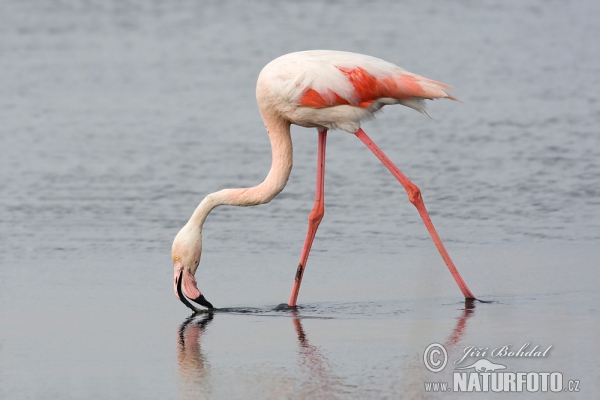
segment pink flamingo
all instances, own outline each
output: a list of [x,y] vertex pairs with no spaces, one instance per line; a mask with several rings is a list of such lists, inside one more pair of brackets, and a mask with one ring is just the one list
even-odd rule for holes
[[272,166],[265,180],[258,185],[250,188],[226,189],[209,194],[200,203],[187,223],[176,236],[172,248],[175,294],[188,307],[197,310],[183,295],[203,306],[213,308],[198,289],[194,276],[200,261],[202,246],[201,232],[203,224],[211,210],[221,205],[252,206],[267,203],[283,190],[291,173],[293,157],[290,124],[316,128],[318,132],[318,155],[316,193],[314,206],[309,216],[308,230],[297,269],[288,305],[295,306],[310,250],[318,227],[324,215],[324,174],[326,139],[328,129],[340,129],[353,134],[365,144],[388,169],[405,189],[411,202],[417,209],[439,252],[466,299],[475,298],[463,280],[443,245],[431,221],[421,197],[420,189],[403,174],[361,129],[361,121],[370,119],[385,105],[401,104],[426,114],[424,100],[442,98],[457,100],[445,91],[449,86],[409,72],[391,63],[369,56],[347,52],[316,50],[287,54],[272,61],[264,67],[258,78],[256,93],[258,105],[270,139],[272,152]]

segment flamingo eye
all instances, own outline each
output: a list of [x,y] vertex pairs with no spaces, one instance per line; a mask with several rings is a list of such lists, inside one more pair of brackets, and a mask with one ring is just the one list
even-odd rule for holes
[[174,257],[174,260],[178,260],[179,258],[178,254],[177,256],[176,254]]

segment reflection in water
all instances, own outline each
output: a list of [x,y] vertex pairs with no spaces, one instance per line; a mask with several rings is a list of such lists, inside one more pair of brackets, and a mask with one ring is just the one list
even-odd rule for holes
[[300,384],[300,392],[301,397],[317,399],[322,398],[328,399],[337,398],[346,393],[342,380],[339,376],[334,373],[332,365],[327,358],[318,347],[310,344],[297,311],[293,309],[292,314],[295,317],[292,319],[296,332],[300,347],[299,352],[299,360],[301,368],[301,372],[304,376]]
[[[425,346],[420,350],[419,356],[415,357],[412,361],[403,366],[402,371],[401,386],[405,397],[412,398],[421,398],[423,394],[423,383],[432,380],[431,373],[426,369],[423,363],[423,353]],[[465,306],[458,318],[452,330],[443,344],[448,353],[449,360],[454,357],[450,355],[456,352],[467,331],[467,321],[475,315],[475,301],[471,300],[465,300]]]
[[465,302],[465,307],[460,317],[459,317],[455,327],[450,335],[446,341],[445,340],[444,346],[448,352],[455,349],[460,341],[464,335],[464,331],[466,327],[467,320],[473,315],[475,308],[475,301],[471,299],[467,299]]
[[201,351],[201,338],[203,333],[208,325],[213,319],[213,314],[209,313],[199,320],[194,320],[194,315],[191,316],[182,323],[178,331],[178,362],[179,372],[184,385],[183,397],[188,397],[188,395],[195,397],[202,394],[208,395],[210,392],[210,386],[207,377],[210,370],[210,365]]
[[[347,397],[361,388],[346,383],[335,370],[335,366],[327,357],[321,347],[310,343],[301,319],[312,316],[302,316],[296,308],[278,316],[291,318],[298,342],[298,369],[290,379],[285,378],[280,380],[274,379],[278,372],[259,370],[254,371],[263,377],[268,376],[273,380],[270,384],[278,387],[263,387],[247,388],[249,392],[258,389],[273,390],[287,398],[335,399]],[[184,321],[178,329],[178,364],[182,385],[182,398],[210,398],[224,390],[217,386],[213,387],[218,377],[210,373],[210,364],[202,351],[201,342],[207,326],[213,321],[214,313],[210,312],[205,314],[195,314]],[[427,379],[427,372],[422,363],[422,357],[417,358],[405,365],[397,372],[400,386],[393,388],[407,395],[416,395],[422,392],[422,385]],[[472,301],[466,301],[465,306],[444,343],[449,354],[457,351],[467,329],[467,322],[474,314],[476,304]],[[215,312],[264,314],[266,316],[274,316],[268,312],[281,310],[253,310],[237,309],[225,310],[221,309]],[[242,381],[249,377],[240,376]],[[240,381],[236,385],[244,384]],[[264,378],[260,381],[265,382]]]

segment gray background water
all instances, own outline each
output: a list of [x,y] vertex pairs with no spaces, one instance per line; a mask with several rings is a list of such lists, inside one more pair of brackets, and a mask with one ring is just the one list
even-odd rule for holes
[[[0,398],[400,398],[437,397],[424,392],[424,381],[450,381],[451,369],[437,375],[426,371],[420,357],[431,342],[447,343],[452,361],[468,346],[554,345],[545,359],[502,360],[514,371],[561,371],[566,379],[579,379],[586,399],[599,392],[598,331],[600,215],[599,3],[593,1],[321,2],[242,2],[28,1],[2,0],[0,10]],[[315,241],[295,315],[268,310],[287,300],[314,196],[316,131],[293,127],[295,166],[286,189],[268,205],[250,208],[219,208],[210,215],[204,228],[204,252],[198,276],[200,288],[217,307],[236,307],[253,313],[219,313],[184,322],[189,313],[172,295],[171,240],[204,195],[222,188],[252,186],[263,180],[270,166],[270,146],[255,103],[254,84],[264,64],[284,53],[315,48],[346,50],[378,56],[417,73],[455,86],[453,93],[462,103],[437,101],[428,105],[432,120],[403,107],[391,107],[363,128],[420,188],[435,225],[469,286],[481,298],[494,301],[465,311],[459,293],[402,188],[358,140],[345,132],[329,134],[326,179],[326,214]]]

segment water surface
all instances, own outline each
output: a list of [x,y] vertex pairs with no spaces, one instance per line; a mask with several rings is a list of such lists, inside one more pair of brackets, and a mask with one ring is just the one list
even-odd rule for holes
[[[506,360],[512,371],[561,371],[566,379],[580,379],[582,394],[560,393],[554,397],[589,398],[598,392],[598,327],[600,218],[599,55],[599,5],[591,1],[415,2],[272,2],[44,2],[4,0],[0,5],[0,308],[0,398],[452,398],[452,394],[425,393],[424,382],[450,380],[452,369],[434,375],[423,366],[423,351],[432,341],[446,345],[452,360],[466,347],[530,343],[554,347],[545,359]],[[477,296],[492,301],[467,308],[402,188],[362,144],[346,132],[332,132],[328,138],[325,214],[310,257],[296,313],[273,310],[288,297],[313,201],[317,138],[315,130],[293,127],[294,168],[287,188],[268,205],[250,208],[220,207],[211,214],[204,227],[204,251],[198,277],[200,287],[214,305],[235,311],[193,316],[172,296],[171,240],[205,194],[224,188],[252,186],[263,180],[271,164],[269,145],[254,99],[255,78],[267,62],[283,53],[314,48],[348,50],[381,57],[409,70],[452,85],[461,103],[437,101],[429,104],[431,120],[403,107],[390,108],[363,128],[411,180],[419,185],[436,227],[466,281]]]

